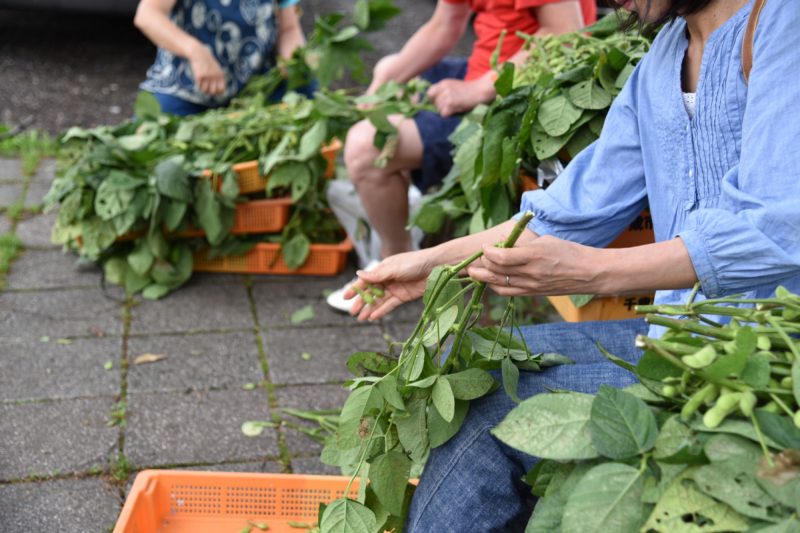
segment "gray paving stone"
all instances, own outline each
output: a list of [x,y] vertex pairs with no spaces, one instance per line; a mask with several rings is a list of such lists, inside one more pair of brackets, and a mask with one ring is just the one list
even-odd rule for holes
[[50,475],[58,473],[83,472],[93,467],[106,465],[109,455],[117,446],[118,428],[107,426],[108,413],[113,404],[113,397],[79,399],[34,403],[0,403],[0,454],[0,480],[11,480],[33,475]]
[[[54,338],[46,342],[36,339],[19,340],[15,339],[0,342],[0,400],[19,400],[65,398],[106,395],[112,396],[120,391],[120,362],[122,351],[122,338],[105,338],[100,339],[76,339],[68,344],[60,343]],[[113,361],[113,368],[107,371],[103,366],[108,361]]]
[[[321,383],[346,380],[351,376],[346,367],[346,361],[351,354],[358,351],[385,351],[387,346],[379,327],[373,325],[344,328],[324,328],[304,329],[292,328],[268,330],[263,333],[265,351],[268,359],[272,382],[278,384],[298,384]],[[301,357],[301,353],[308,353],[310,357],[307,361]]]
[[0,235],[6,234],[12,231],[12,225],[10,221],[2,215],[0,215]]
[[102,272],[100,268],[93,264],[86,264],[78,265],[76,256],[56,250],[26,250],[21,253],[15,261],[10,270],[7,280],[7,289],[42,289],[84,287],[96,287],[100,285]]
[[42,180],[33,180],[29,182],[25,198],[25,207],[32,207],[43,205],[45,197],[49,190],[50,190],[51,182]]
[[209,464],[188,466],[184,467],[177,467],[176,470],[199,471],[221,472],[264,473],[279,473],[283,471],[283,467],[281,463],[273,460],[255,461],[239,463]]
[[0,207],[7,207],[12,204],[21,200],[22,200],[22,183],[16,184],[0,184]]
[[277,457],[279,452],[274,431],[266,430],[261,436],[254,438],[244,436],[241,432],[241,424],[248,420],[269,420],[270,416],[265,392],[260,391],[214,391],[180,394],[173,393],[133,394],[128,396],[129,416],[126,434],[125,453],[136,467],[194,463],[211,463],[223,461],[243,461]]
[[20,180],[24,178],[22,171],[21,162],[19,159],[0,158],[0,180]]
[[[258,383],[264,379],[254,334],[249,332],[237,333],[131,337],[128,341],[129,370],[128,375],[128,391],[133,392],[227,388],[241,390],[245,383]],[[144,353],[161,354],[167,357],[155,363],[137,365],[133,363],[136,357]]]
[[291,315],[296,311],[308,305],[312,306],[315,316],[310,320],[298,325],[302,327],[306,327],[333,325],[356,325],[356,320],[349,315],[332,309],[325,302],[323,291],[327,289],[338,289],[351,278],[347,278],[343,283],[333,284],[324,281],[314,280],[279,283],[263,283],[254,285],[252,289],[260,324],[268,326],[294,326],[291,321]]
[[51,242],[51,233],[55,223],[57,214],[53,213],[48,213],[30,217],[18,222],[16,233],[24,246],[28,248],[56,248],[60,246]]
[[141,300],[133,309],[131,333],[158,332],[182,332],[212,330],[253,328],[254,324],[246,287],[242,286],[227,285],[213,286],[199,286],[192,283],[158,301]]
[[[340,409],[349,395],[348,391],[339,385],[306,385],[304,386],[293,386],[276,388],[275,392],[279,406],[283,408],[290,408],[304,410]],[[291,455],[305,456],[319,453],[323,446],[315,440],[300,431],[287,427],[285,429],[287,446]],[[303,421],[291,416],[282,414],[286,420],[296,424],[314,427],[313,423]]]
[[33,531],[57,531],[67,533],[80,533],[109,531],[115,523],[121,508],[119,493],[116,488],[100,479],[70,479],[31,483],[22,483],[0,486],[0,513],[3,533],[29,533]]
[[43,158],[40,162],[36,172],[31,178],[30,183],[36,182],[50,184],[54,179],[56,175],[56,171],[57,163],[55,159],[49,158]]
[[0,292],[0,338],[38,339],[44,335],[54,339],[73,336],[84,336],[121,335],[123,327],[122,316],[122,303],[115,298],[113,293],[109,295],[100,290],[63,290],[24,292]]
[[321,462],[318,457],[295,457],[291,459],[292,472],[296,474],[313,474],[338,476],[342,475],[341,471],[338,467],[327,465]]

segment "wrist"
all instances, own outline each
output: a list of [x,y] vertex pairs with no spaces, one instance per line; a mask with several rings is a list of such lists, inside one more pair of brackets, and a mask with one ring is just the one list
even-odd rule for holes
[[207,51],[204,44],[195,38],[191,37],[188,41],[185,46],[185,57],[190,61],[194,61],[198,59],[203,53]]

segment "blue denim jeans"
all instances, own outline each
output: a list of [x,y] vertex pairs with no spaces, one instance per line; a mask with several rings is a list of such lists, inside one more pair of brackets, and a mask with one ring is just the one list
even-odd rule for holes
[[[524,531],[534,503],[529,487],[521,479],[535,462],[535,458],[506,446],[489,433],[515,405],[501,388],[489,396],[472,402],[468,415],[459,433],[444,445],[432,451],[411,505],[406,531],[413,533],[446,532],[475,533]],[[555,388],[594,394],[603,383],[621,387],[637,382],[635,376],[607,360],[596,347],[596,341],[613,354],[630,362],[636,362],[642,353],[634,345],[635,335],[646,333],[647,327],[643,319],[620,321],[545,324],[521,328],[531,352],[554,352],[570,357],[576,363],[546,369],[541,372],[521,373],[518,396],[526,398]]]

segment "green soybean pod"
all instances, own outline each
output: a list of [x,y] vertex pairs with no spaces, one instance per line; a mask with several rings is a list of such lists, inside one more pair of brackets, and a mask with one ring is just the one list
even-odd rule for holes
[[739,408],[742,413],[743,414],[748,417],[752,416],[753,412],[757,402],[757,398],[752,391],[745,391],[742,395],[742,397],[739,402]]
[[763,335],[758,335],[757,340],[757,348],[762,351],[769,351],[771,348],[771,341],[768,335],[761,334]]
[[797,428],[800,428],[800,410],[799,410],[794,413],[793,421],[794,423]]

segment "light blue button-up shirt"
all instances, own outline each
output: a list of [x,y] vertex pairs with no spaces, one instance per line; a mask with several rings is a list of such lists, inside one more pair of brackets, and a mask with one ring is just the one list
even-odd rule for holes
[[[606,247],[649,203],[657,242],[679,237],[684,241],[706,298],[737,294],[759,297],[770,296],[778,284],[800,293],[800,31],[800,6],[796,0],[768,0],[755,36],[753,65],[749,85],[745,83],[741,63],[742,42],[752,1],[712,34],[705,49],[698,86],[696,116],[690,120],[682,101],[681,70],[688,43],[685,20],[680,19],[663,29],[610,109],[601,138],[578,156],[546,191],[530,191],[523,196],[521,209],[536,213],[529,227],[534,231],[596,247]],[[657,291],[657,303],[685,303],[689,290]]]

